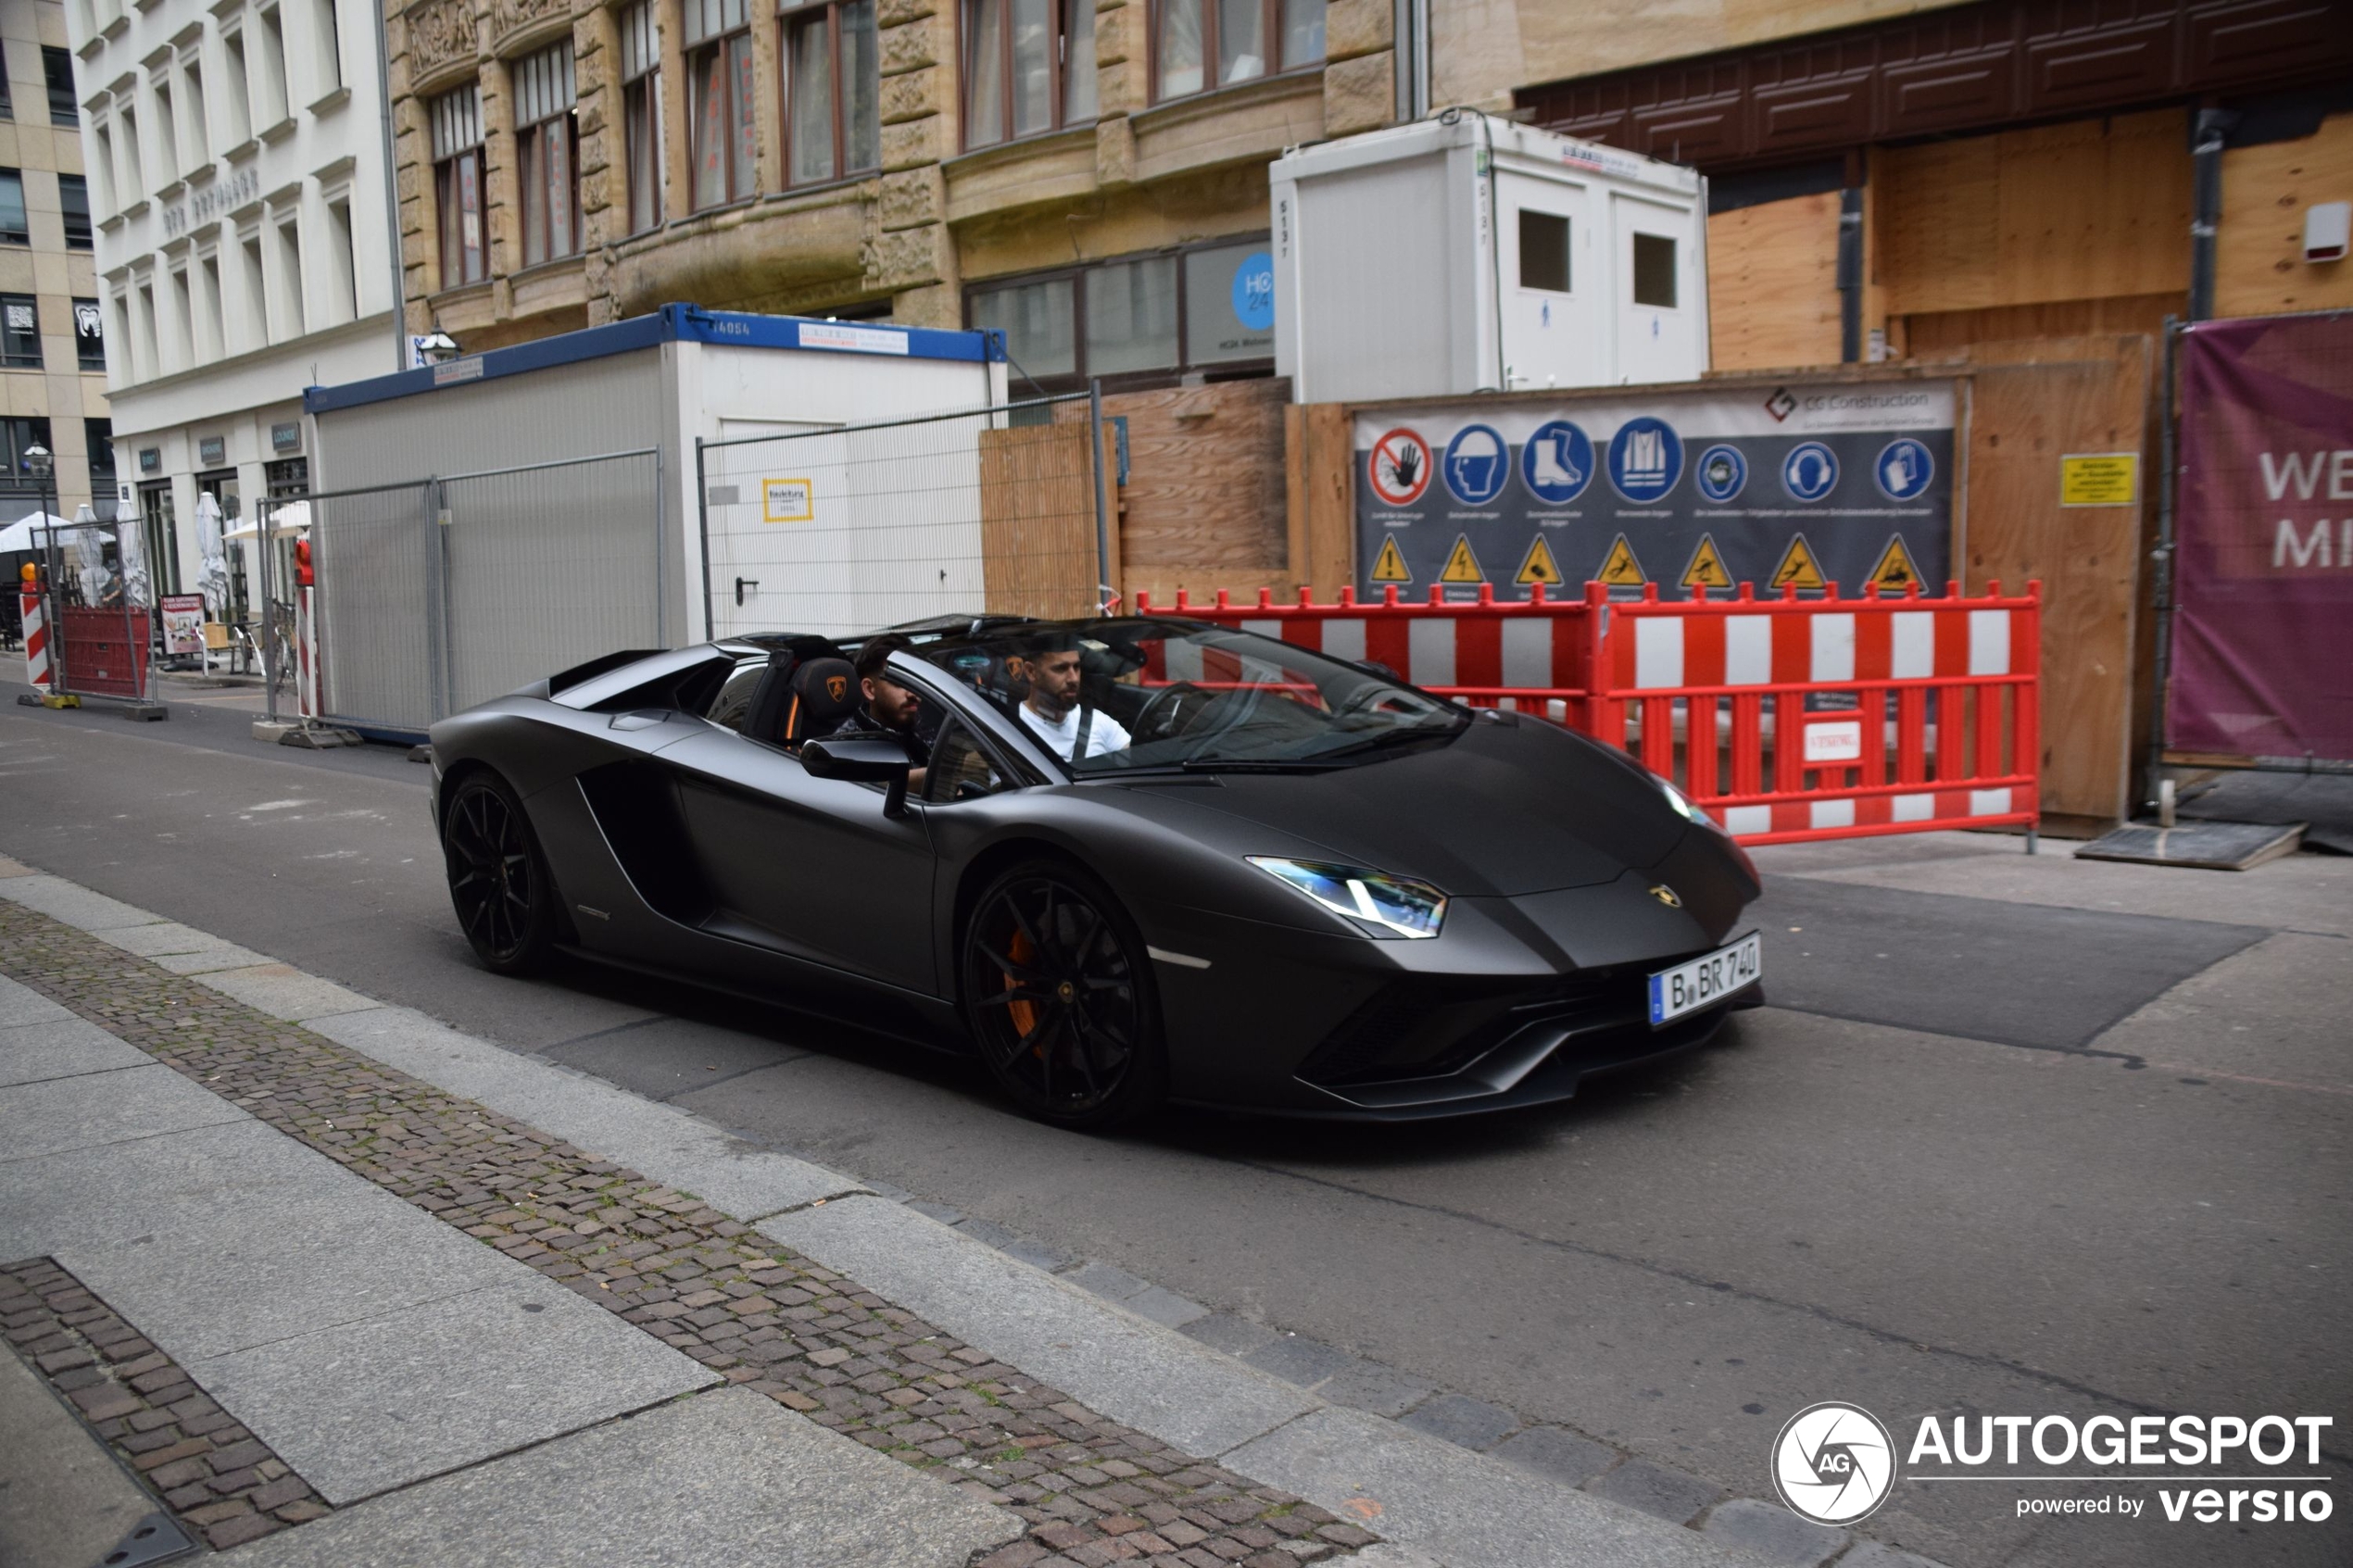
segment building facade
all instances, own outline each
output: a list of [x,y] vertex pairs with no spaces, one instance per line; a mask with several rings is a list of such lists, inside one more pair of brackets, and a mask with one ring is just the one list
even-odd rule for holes
[[[5,423],[0,425],[0,521],[13,521],[46,504],[70,518],[82,504],[113,498],[117,484],[106,391],[104,326],[74,77],[64,6],[56,0],[0,0],[0,385],[5,385]],[[35,445],[54,455],[54,488],[46,496],[25,455]]]
[[[141,516],[159,592],[193,583],[198,563],[197,497],[210,493],[227,515],[249,515],[254,496],[299,493],[308,483],[301,389],[389,372],[401,365],[386,194],[374,18],[356,0],[66,0],[82,98],[120,503]],[[251,553],[231,550],[236,617],[250,611]]]

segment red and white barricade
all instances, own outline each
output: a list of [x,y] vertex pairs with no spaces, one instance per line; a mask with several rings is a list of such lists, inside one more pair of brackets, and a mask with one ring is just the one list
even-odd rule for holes
[[44,613],[44,596],[36,591],[20,592],[20,614],[28,684],[44,696],[50,695],[53,689],[49,637]]
[[308,722],[316,722],[322,718],[313,586],[301,586],[296,589],[296,681],[298,717]]

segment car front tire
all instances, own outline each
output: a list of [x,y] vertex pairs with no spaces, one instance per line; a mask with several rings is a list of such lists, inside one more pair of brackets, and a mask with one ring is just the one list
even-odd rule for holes
[[453,908],[468,941],[485,966],[499,974],[523,974],[542,967],[552,950],[557,925],[555,887],[530,822],[513,790],[494,773],[475,772],[461,780],[443,817],[442,838]]

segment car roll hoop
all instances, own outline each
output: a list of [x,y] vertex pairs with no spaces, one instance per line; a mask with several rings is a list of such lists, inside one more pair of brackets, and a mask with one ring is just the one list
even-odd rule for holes
[[903,743],[894,734],[852,734],[809,740],[799,747],[799,757],[807,771],[813,777],[862,783],[884,783],[887,786],[883,814],[891,818],[905,817],[908,777],[913,766]]

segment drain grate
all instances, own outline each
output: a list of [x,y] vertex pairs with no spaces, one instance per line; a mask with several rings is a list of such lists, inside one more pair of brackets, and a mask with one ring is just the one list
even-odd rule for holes
[[144,1565],[166,1562],[196,1549],[196,1542],[167,1513],[155,1511],[140,1521],[111,1551],[100,1560],[99,1568],[140,1568]]

